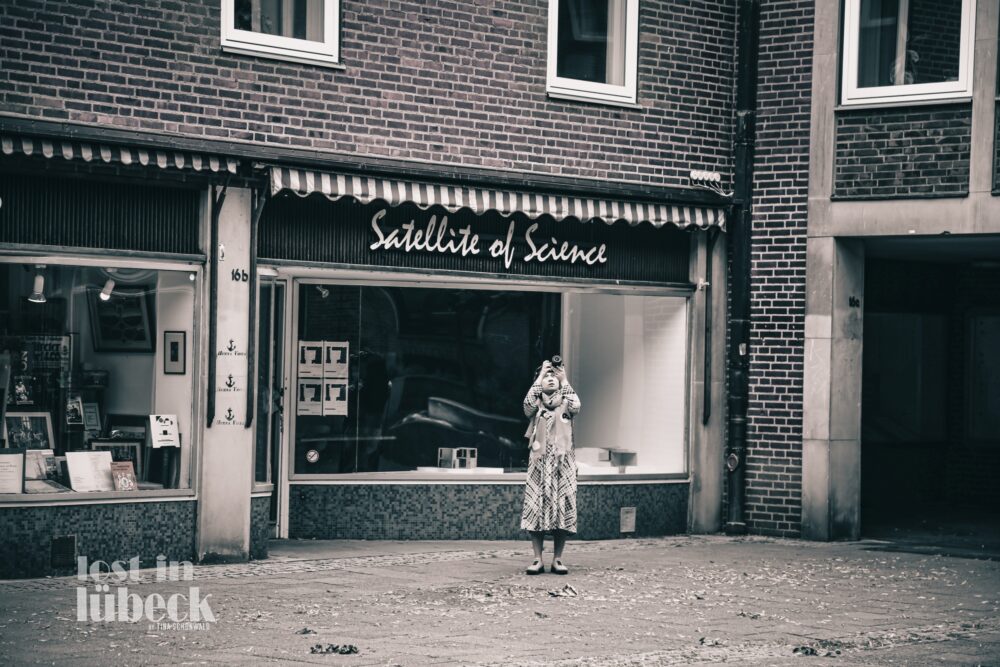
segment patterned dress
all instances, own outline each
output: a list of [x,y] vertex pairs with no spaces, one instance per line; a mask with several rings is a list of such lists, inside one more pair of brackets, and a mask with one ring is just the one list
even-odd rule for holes
[[541,446],[539,450],[533,451],[529,461],[521,523],[521,529],[536,532],[550,532],[558,530],[574,534],[577,529],[577,468],[572,439],[572,417],[580,411],[580,401],[572,387],[564,382],[561,388],[549,397],[544,395],[540,385],[533,384],[524,401],[524,412],[533,419],[528,431],[529,446],[537,440]]

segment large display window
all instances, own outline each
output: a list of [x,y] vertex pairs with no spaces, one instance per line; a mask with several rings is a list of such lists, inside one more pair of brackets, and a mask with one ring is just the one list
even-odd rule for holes
[[687,462],[687,297],[677,296],[440,286],[378,285],[312,281],[297,283],[296,339],[294,343],[294,429],[292,465],[294,477],[383,473],[433,475],[505,474],[525,471],[528,457],[522,401],[542,361],[560,354],[584,406],[573,428],[581,475],[685,474]]
[[0,257],[0,389],[2,396],[4,461],[23,467],[20,490],[8,464],[2,493],[55,493],[132,492],[189,488],[192,446],[195,364],[195,315],[201,271],[199,266],[164,263],[151,269],[149,263],[78,260],[45,261]]

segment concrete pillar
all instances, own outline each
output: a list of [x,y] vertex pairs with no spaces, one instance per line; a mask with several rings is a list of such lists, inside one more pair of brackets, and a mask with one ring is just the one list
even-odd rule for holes
[[725,367],[726,297],[726,238],[723,233],[716,241],[713,253],[711,276],[707,270],[707,233],[695,233],[690,263],[690,280],[697,285],[700,278],[709,282],[712,295],[711,379],[709,385],[711,392],[711,410],[708,424],[703,424],[704,393],[706,385],[704,366],[706,347],[705,325],[706,321],[706,290],[697,290],[692,300],[691,317],[691,384],[689,417],[690,449],[689,466],[691,477],[689,512],[689,529],[695,533],[715,533],[722,529],[722,502],[724,474],[726,399]]
[[253,430],[246,428],[247,353],[249,315],[249,273],[251,194],[249,190],[230,187],[228,191],[219,218],[219,247],[209,249],[210,260],[218,263],[218,310],[207,315],[215,319],[217,330],[217,348],[208,352],[216,357],[216,384],[207,390],[216,392],[215,420],[204,432],[198,488],[198,531],[196,549],[199,560],[215,561],[246,560],[249,553],[250,501],[252,478]]
[[860,447],[864,264],[864,246],[859,240],[836,240],[832,237],[811,237],[807,245],[807,289],[803,413],[802,536],[811,539],[857,539],[860,531]]

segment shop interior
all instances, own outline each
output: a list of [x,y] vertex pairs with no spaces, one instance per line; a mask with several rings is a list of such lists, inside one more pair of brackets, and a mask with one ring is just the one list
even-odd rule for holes
[[3,390],[3,450],[8,455],[24,450],[23,493],[43,493],[136,491],[188,487],[190,465],[193,373],[192,337],[198,271],[192,269],[174,270],[6,261],[0,265],[0,383]]

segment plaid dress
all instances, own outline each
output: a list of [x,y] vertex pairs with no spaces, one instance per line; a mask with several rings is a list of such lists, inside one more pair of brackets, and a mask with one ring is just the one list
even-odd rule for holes
[[577,466],[573,448],[571,419],[579,410],[581,402],[571,387],[565,382],[552,401],[543,396],[540,386],[534,384],[524,400],[525,414],[534,419],[529,431],[529,443],[539,441],[541,448],[538,454],[533,454],[529,460],[521,522],[521,529],[537,532],[551,532],[557,530],[573,533],[577,531]]

